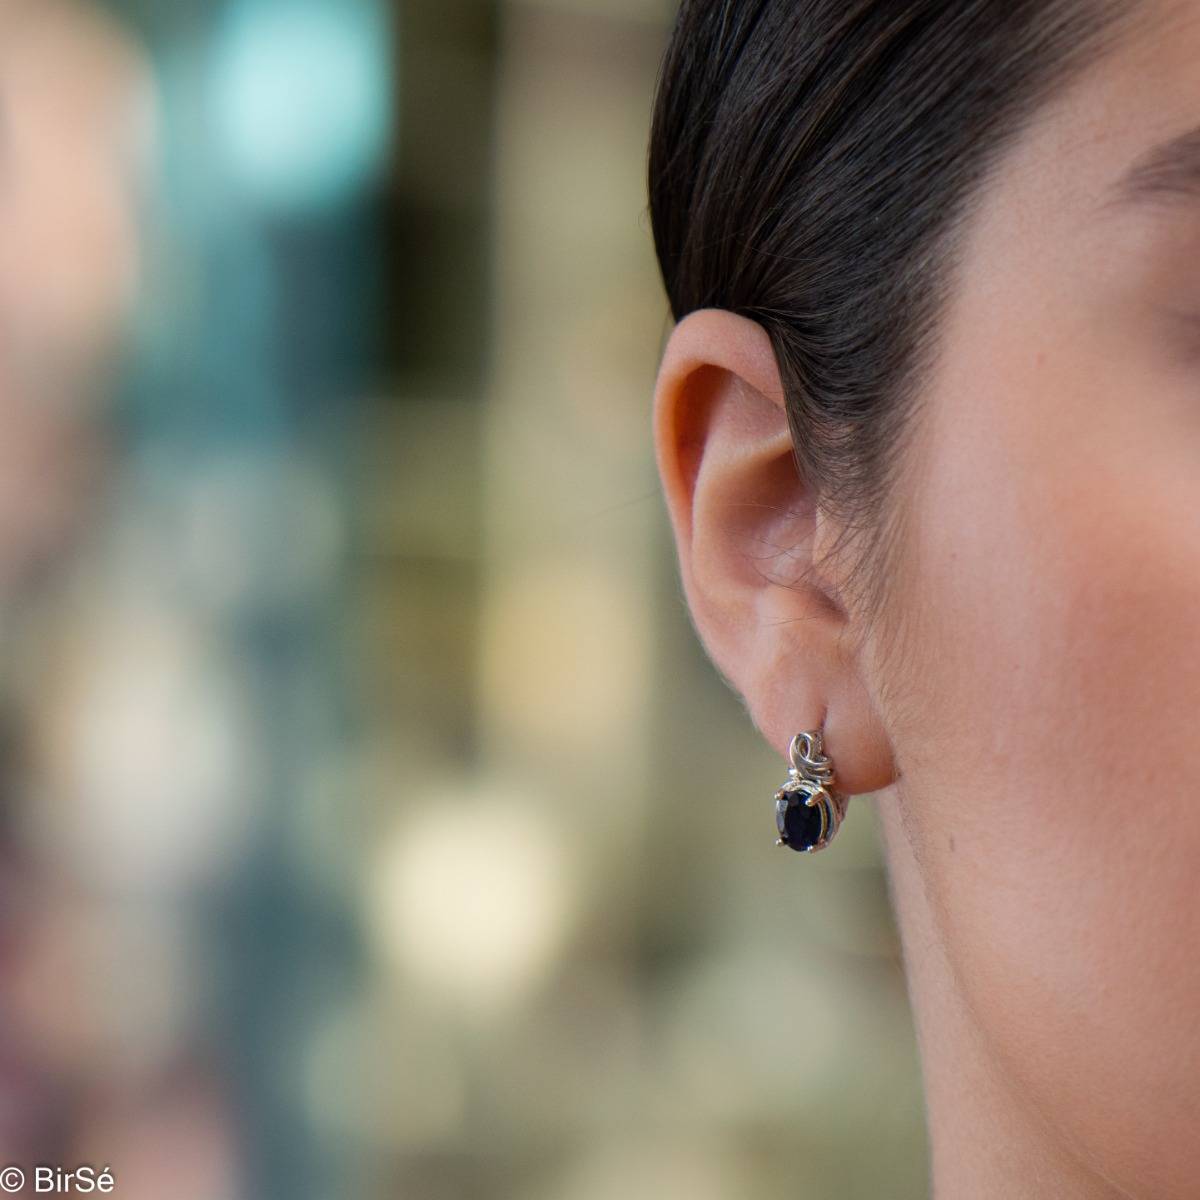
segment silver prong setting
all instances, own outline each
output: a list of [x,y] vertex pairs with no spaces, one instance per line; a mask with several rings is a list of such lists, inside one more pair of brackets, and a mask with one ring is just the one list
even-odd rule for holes
[[[832,764],[824,752],[821,732],[806,732],[795,735],[789,747],[790,766],[787,780],[775,795],[777,824],[781,835],[776,844],[786,846],[795,851],[810,853],[824,848],[834,837],[845,815],[846,798],[836,791]],[[812,816],[802,816],[800,810],[812,810]]]

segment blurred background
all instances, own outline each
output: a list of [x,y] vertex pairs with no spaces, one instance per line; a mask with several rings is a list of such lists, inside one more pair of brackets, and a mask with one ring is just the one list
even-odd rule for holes
[[688,623],[650,457],[648,402],[667,319],[645,214],[644,160],[651,95],[672,9],[662,0],[0,0],[0,1161],[109,1167],[124,1200],[827,1200],[928,1194],[917,1061],[869,803],[857,801],[832,853],[805,860],[774,848],[771,798],[784,772],[702,656]]

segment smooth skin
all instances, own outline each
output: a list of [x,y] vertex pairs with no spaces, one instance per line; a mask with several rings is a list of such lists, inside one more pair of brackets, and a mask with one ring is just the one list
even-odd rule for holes
[[969,213],[934,365],[914,414],[891,504],[895,537],[882,609],[868,613],[848,587],[849,556],[831,553],[841,531],[795,472],[778,372],[766,333],[746,318],[710,309],[685,317],[669,339],[656,394],[656,444],[689,603],[710,653],[781,756],[792,733],[822,725],[843,791],[876,793],[922,1050],[937,1200],[1056,1199],[1194,1200],[1200,1193],[1200,134],[1200,3],[1151,4],[1111,52],[1049,103],[1001,160]]

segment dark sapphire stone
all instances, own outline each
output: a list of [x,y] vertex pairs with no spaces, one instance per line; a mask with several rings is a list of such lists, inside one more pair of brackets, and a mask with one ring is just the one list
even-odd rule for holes
[[781,840],[792,849],[798,851],[807,851],[821,841],[824,823],[821,804],[806,806],[806,793],[781,791],[776,797],[777,824]]

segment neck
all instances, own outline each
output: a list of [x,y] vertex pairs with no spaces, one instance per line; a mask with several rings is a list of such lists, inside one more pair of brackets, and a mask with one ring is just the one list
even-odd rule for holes
[[924,888],[917,863],[900,817],[902,800],[894,788],[879,794],[876,812],[886,851],[893,902],[900,931],[921,1056],[931,1151],[933,1197],[940,1200],[1133,1200],[1090,1170],[1066,1146],[1048,1121],[1031,1106],[991,1055],[978,1025],[963,998]]

